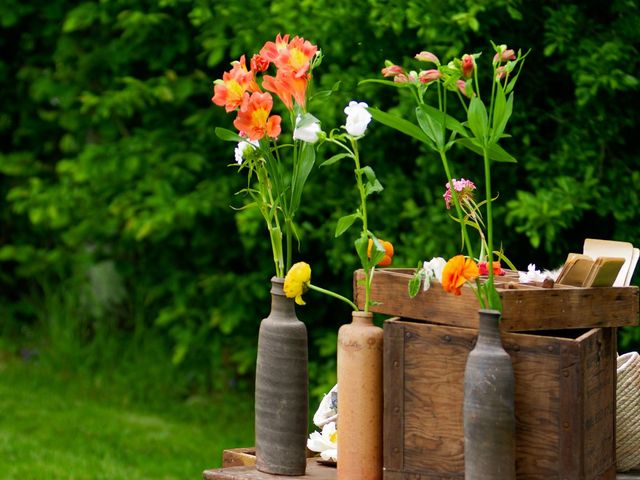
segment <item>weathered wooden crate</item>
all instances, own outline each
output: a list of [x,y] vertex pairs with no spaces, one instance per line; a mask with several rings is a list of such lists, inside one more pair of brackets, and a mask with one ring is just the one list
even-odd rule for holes
[[[516,447],[516,467],[518,480],[615,479],[615,374],[616,363],[615,328],[594,329],[557,331],[553,334],[502,333],[503,344],[512,357],[515,376]],[[396,319],[385,322],[384,393],[384,480],[436,480],[464,478],[464,448],[462,415],[464,370],[467,356],[474,344],[477,332],[473,329]]]
[[[638,324],[638,287],[594,288],[581,288],[557,285],[551,289],[518,284],[516,276],[509,275],[504,277],[496,277],[496,282],[503,306],[501,331],[520,331],[581,328],[630,326]],[[374,312],[446,325],[478,328],[478,302],[470,286],[465,285],[460,296],[444,292],[440,285],[435,284],[426,292],[421,292],[412,300],[408,295],[408,284],[414,273],[415,269],[377,269],[372,284],[372,299],[378,303],[370,309]],[[364,277],[363,270],[358,270],[354,275],[354,299],[361,309],[364,305],[364,287],[361,281]]]

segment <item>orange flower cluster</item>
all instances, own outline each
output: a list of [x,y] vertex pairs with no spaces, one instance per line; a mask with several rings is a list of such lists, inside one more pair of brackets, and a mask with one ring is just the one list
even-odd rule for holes
[[462,255],[457,255],[450,259],[445,266],[442,273],[442,286],[445,291],[457,295],[461,295],[461,287],[468,281],[475,280],[479,275],[479,271],[478,267],[474,261]]
[[[391,242],[379,239],[380,242],[385,250],[385,254],[383,258],[377,263],[377,266],[385,267],[391,265],[394,254],[394,248]],[[367,252],[367,256],[371,259],[371,252],[373,244],[373,240],[369,239]]]
[[264,75],[261,88],[276,94],[289,110],[293,110],[293,99],[304,109],[306,101],[306,92],[310,76],[311,60],[317,52],[317,46],[297,36],[290,41],[288,33],[282,37],[278,33],[275,42],[266,42],[258,54],[253,55],[248,70],[244,54],[238,61],[232,62],[232,69],[224,73],[222,79],[214,81],[214,92],[212,103],[225,108],[227,112],[238,111],[238,115],[234,123],[241,135],[254,141],[259,140],[266,135],[271,138],[277,138],[281,132],[281,117],[277,115],[270,115],[273,105],[271,94],[262,91],[256,80],[258,74],[267,71],[272,63],[276,68],[276,76]]

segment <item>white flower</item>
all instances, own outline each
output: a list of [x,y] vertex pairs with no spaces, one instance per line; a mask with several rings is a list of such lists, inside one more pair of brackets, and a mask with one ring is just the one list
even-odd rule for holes
[[545,275],[541,273],[541,271],[536,269],[536,264],[528,264],[528,272],[519,271],[519,282],[522,283],[541,282],[545,280]]
[[302,116],[298,114],[296,121],[296,126],[293,133],[293,139],[302,141],[313,144],[319,139],[319,136],[322,131],[320,125],[320,121],[311,114],[307,113]]
[[245,150],[250,147],[253,150],[259,146],[259,142],[250,140],[246,141],[244,140],[239,142],[234,151],[235,155],[235,159],[239,166],[241,165],[244,159]]
[[440,282],[442,281],[442,273],[444,268],[446,264],[446,260],[441,257],[433,257],[429,262],[425,261],[422,269],[424,274],[424,278],[423,291],[427,291],[429,289],[431,280],[434,279]]
[[346,129],[349,134],[355,137],[363,136],[372,118],[371,114],[367,110],[368,105],[366,103],[362,102],[351,101],[344,111],[347,116],[346,123]]
[[311,433],[307,442],[307,448],[312,451],[319,452],[322,459],[327,460],[337,461],[337,435],[336,422],[326,423],[322,429],[322,434],[316,431]]

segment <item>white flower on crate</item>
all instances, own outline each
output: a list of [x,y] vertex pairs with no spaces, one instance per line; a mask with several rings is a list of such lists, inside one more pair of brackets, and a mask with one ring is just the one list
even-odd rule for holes
[[446,264],[446,260],[441,257],[435,257],[428,261],[423,262],[423,272],[424,276],[423,291],[427,291],[430,287],[430,282],[434,279],[441,283],[442,279],[442,273],[444,268]]
[[338,435],[335,422],[331,422],[324,425],[321,433],[316,431],[311,433],[307,441],[307,448],[312,451],[319,452],[322,459],[326,461],[333,461],[337,462],[337,435]]

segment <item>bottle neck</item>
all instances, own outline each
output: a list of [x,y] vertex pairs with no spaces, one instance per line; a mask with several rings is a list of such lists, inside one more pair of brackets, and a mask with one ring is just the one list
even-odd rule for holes
[[500,312],[495,310],[485,310],[483,309],[479,311],[479,326],[478,341],[487,344],[501,344],[499,323],[500,325]]
[[270,291],[272,300],[271,305],[271,313],[286,318],[291,316],[295,316],[295,304],[293,299],[286,297],[283,290],[284,280],[283,278],[274,276],[271,280],[272,286]]
[[352,311],[352,324],[359,325],[373,325],[373,313],[369,312],[357,311]]

